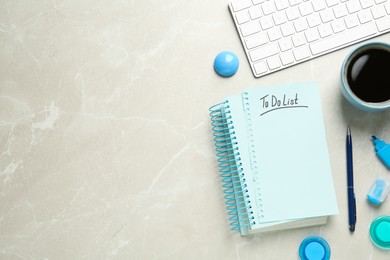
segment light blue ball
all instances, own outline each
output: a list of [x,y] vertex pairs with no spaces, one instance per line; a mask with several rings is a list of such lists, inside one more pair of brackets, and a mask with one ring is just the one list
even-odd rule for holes
[[239,60],[236,54],[232,52],[228,51],[224,51],[219,53],[216,57],[214,61],[214,68],[215,70],[220,76],[225,77],[229,77],[235,74],[238,69],[239,65]]

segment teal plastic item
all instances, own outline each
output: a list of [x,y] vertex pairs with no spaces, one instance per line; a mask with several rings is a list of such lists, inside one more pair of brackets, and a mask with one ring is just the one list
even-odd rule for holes
[[225,77],[229,77],[235,74],[238,69],[239,65],[239,60],[236,54],[232,52],[228,51],[223,51],[217,55],[214,61],[214,68],[215,70],[220,76]]
[[370,230],[370,236],[373,243],[378,247],[382,249],[390,250],[390,216],[381,216],[377,218],[371,223]]
[[326,240],[321,237],[317,236],[309,236],[303,240],[299,248],[299,255],[301,260],[328,260],[330,259],[330,255],[331,253],[330,248]]
[[384,141],[379,139],[375,136],[372,136],[372,139],[374,143],[375,148],[377,155],[380,159],[385,165],[386,167],[390,169],[390,145],[388,144]]

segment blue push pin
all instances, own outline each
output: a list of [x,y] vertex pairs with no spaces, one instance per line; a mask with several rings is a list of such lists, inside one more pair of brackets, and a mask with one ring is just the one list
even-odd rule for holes
[[305,238],[302,242],[299,248],[299,255],[301,260],[329,260],[330,258],[330,248],[328,244],[323,238],[316,236],[312,236]]
[[220,76],[225,77],[229,77],[235,74],[238,69],[239,65],[239,60],[236,54],[232,52],[228,51],[223,51],[217,55],[214,61],[214,68],[215,70]]

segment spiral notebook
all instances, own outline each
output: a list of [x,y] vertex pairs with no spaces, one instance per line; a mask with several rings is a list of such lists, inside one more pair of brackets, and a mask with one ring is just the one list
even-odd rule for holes
[[210,113],[217,157],[229,220],[233,230],[239,231],[243,235],[260,232],[316,225],[325,224],[329,216],[338,214],[338,210],[327,147],[318,86],[314,83],[254,88],[246,90],[240,95],[227,97],[224,101],[210,108]]

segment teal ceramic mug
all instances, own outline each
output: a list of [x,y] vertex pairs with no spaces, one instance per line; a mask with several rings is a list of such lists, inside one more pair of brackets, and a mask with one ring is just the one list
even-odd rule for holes
[[361,45],[348,54],[342,65],[341,72],[341,92],[348,101],[357,108],[366,111],[382,111],[390,108],[390,44],[377,42],[372,42]]

